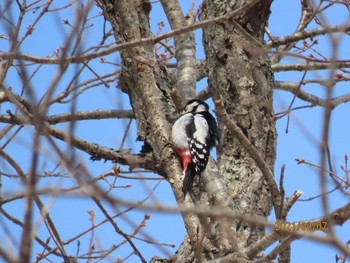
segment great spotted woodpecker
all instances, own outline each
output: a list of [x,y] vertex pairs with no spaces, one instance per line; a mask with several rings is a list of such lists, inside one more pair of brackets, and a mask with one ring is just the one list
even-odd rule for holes
[[172,145],[174,150],[181,159],[183,168],[184,176],[183,186],[182,189],[185,196],[188,192],[191,193],[194,179],[196,175],[200,176],[205,169],[207,165],[210,154],[210,149],[217,145],[219,140],[218,127],[215,119],[209,112],[209,107],[207,103],[197,99],[193,99],[187,103],[182,114],[175,122],[172,129]]

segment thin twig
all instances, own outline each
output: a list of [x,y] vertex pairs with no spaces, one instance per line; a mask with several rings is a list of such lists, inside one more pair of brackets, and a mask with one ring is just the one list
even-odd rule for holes
[[91,196],[92,199],[96,204],[108,220],[111,224],[117,233],[123,236],[127,241],[133,249],[136,254],[137,255],[138,255],[142,263],[147,263],[147,261],[135,245],[131,240],[128,235],[123,232],[118,226],[117,224],[109,214],[100,201],[100,200],[95,197]]
[[92,59],[102,57],[122,50],[139,46],[146,46],[150,44],[155,44],[161,40],[204,27],[223,22],[234,18],[240,15],[253,6],[260,0],[252,0],[247,3],[241,7],[225,15],[203,21],[198,22],[160,35],[127,42],[118,45],[111,48],[96,52],[84,55],[70,56],[68,57],[55,59],[51,58],[39,57],[24,53],[12,53],[0,52],[0,56],[4,59],[11,60],[16,59],[21,60],[25,60],[37,63],[44,64],[64,64],[81,63],[84,61],[88,61]]

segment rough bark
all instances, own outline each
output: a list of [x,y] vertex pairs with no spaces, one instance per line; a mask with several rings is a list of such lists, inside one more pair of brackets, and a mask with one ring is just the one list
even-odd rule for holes
[[[222,100],[230,118],[234,120],[273,171],[275,158],[275,147],[276,135],[272,102],[272,95],[273,77],[268,57],[258,46],[244,35],[231,20],[203,29],[203,35],[207,66],[209,88],[214,100]],[[218,161],[219,169],[225,181],[229,194],[232,198],[232,209],[236,212],[267,217],[270,212],[272,203],[268,187],[260,170],[249,155],[223,124],[220,124],[221,130],[221,142],[218,148]],[[262,42],[264,31],[270,11],[270,1],[262,1],[236,20],[243,29],[253,37]],[[237,232],[237,240],[240,247],[245,247],[258,239],[263,233],[263,228],[235,221],[232,226]],[[226,1],[206,1],[201,16],[202,20],[222,15],[243,5],[245,1],[237,1],[234,6],[230,6]]]
[[[229,20],[204,29],[204,42],[207,59],[206,65],[209,83],[209,88],[214,99],[223,99],[225,107],[231,119],[235,120],[246,136],[264,158],[272,171],[275,157],[275,131],[272,106],[272,83],[273,79],[269,62],[266,54],[258,52],[254,44]],[[159,165],[157,171],[171,182],[175,196],[179,204],[193,205],[188,197],[185,201],[181,192],[181,179],[179,165],[169,145],[169,138],[172,115],[175,111],[170,95],[170,89],[175,82],[172,74],[164,67],[156,62],[152,45],[131,47],[121,51],[122,67],[119,85],[129,96],[137,122],[139,138],[146,141],[151,149],[150,153]],[[195,205],[222,207],[229,206],[236,212],[267,217],[271,209],[271,201],[269,190],[261,172],[247,152],[242,149],[238,141],[220,124],[222,137],[218,158],[219,168],[227,187],[214,184],[216,191],[225,192],[221,195],[200,195]],[[169,260],[188,262],[216,259],[233,252],[237,263],[247,261],[247,256],[238,251],[236,238],[242,248],[255,241],[263,234],[263,228],[234,221],[229,224],[225,219],[205,216],[199,218],[193,215],[185,214],[183,216],[190,240],[185,239],[177,254]],[[126,43],[150,36],[148,12],[150,8],[149,1],[108,0],[104,5],[105,16],[112,24],[116,40]],[[256,5],[257,13],[243,14],[239,21],[249,34],[261,41],[269,10],[269,3]],[[215,17],[240,7],[239,5],[230,7],[225,3],[208,1],[203,7],[202,19]],[[169,16],[176,10],[166,1],[162,1]],[[212,162],[206,172],[217,175],[220,173]],[[187,61],[185,56],[184,73],[186,73],[193,61]],[[211,183],[210,177],[203,175],[204,187]],[[181,36],[175,41],[179,46],[188,47],[180,40],[187,36]],[[184,20],[180,18],[180,22],[173,21],[174,28],[180,27]],[[181,96],[186,100],[191,94],[184,92]],[[193,90],[193,85],[186,84],[185,90]],[[227,200],[226,196],[231,196],[233,200]],[[181,61],[180,50],[177,59]],[[190,83],[194,81],[187,79]]]

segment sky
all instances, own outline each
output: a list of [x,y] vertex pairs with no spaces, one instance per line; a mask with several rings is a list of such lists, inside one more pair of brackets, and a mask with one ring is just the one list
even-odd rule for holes
[[[323,108],[317,107],[293,112],[290,117],[289,131],[286,135],[287,118],[282,118],[276,122],[278,131],[277,158],[275,168],[277,181],[282,164],[286,164],[285,183],[286,196],[290,196],[296,190],[303,190],[302,198],[306,199],[319,194],[319,170],[297,163],[294,158],[303,158],[311,162],[320,163],[319,145],[323,116]],[[92,201],[77,196],[69,197],[57,197],[53,195],[42,198],[50,208],[50,213],[55,222],[63,240],[67,240],[90,226],[88,210],[94,209],[96,215],[95,222],[100,222],[104,217]],[[150,236],[158,242],[174,244],[174,248],[169,247],[159,250],[156,245],[136,240],[135,243],[140,249],[148,261],[154,255],[168,256],[176,252],[186,233],[181,216],[175,213],[148,212],[151,216],[140,236],[146,239]],[[57,22],[67,18],[73,22],[72,8],[44,18],[36,28],[32,36],[25,41],[21,51],[44,56],[51,55],[64,41],[69,27]],[[83,139],[118,149],[121,145],[124,130],[129,120],[100,120],[79,122],[76,128],[76,134]],[[177,206],[167,181],[162,180],[157,187],[158,181],[142,181],[118,179],[117,185],[122,186],[130,183],[132,188],[119,188],[112,191],[113,196],[135,201],[145,198],[151,189],[156,188],[153,196],[147,200],[148,204],[165,204]],[[101,86],[88,90],[78,97],[77,110],[92,110],[100,108],[121,109],[130,109],[129,100],[113,83],[109,88]],[[340,173],[340,164],[344,163],[344,156],[349,150],[349,140],[347,135],[349,130],[348,113],[350,109],[348,104],[342,104],[332,112],[330,145],[335,171]],[[293,33],[300,17],[299,0],[288,1],[274,0],[272,7],[272,11],[269,23],[270,30],[275,37]],[[303,239],[292,243],[292,262],[334,262],[335,254],[340,252],[331,247]],[[6,149],[20,163],[24,170],[29,169],[30,163],[32,136],[33,132],[30,127],[24,127]],[[291,210],[288,218],[290,222],[322,216],[321,200],[317,199],[311,202],[297,202]],[[57,72],[57,66],[46,66],[44,70],[39,70],[32,81],[38,99],[41,96]],[[7,223],[8,229],[4,228],[6,219],[0,215],[0,243],[8,243],[9,249],[14,249],[20,237],[21,228]],[[98,228],[95,233],[95,243],[98,248],[120,243],[121,239],[107,223]],[[147,212],[135,210],[122,215],[116,221],[125,232],[131,232],[141,221]],[[83,38],[82,51],[99,40],[103,33],[103,20],[101,16],[90,20],[94,24]],[[89,165],[92,174],[97,176],[113,167],[111,162],[91,162],[86,154],[76,151],[76,158]],[[59,159],[51,153],[49,145],[44,141],[41,151],[47,158],[40,158],[40,167],[44,170],[53,170]],[[349,12],[344,6],[340,6],[327,15],[330,24],[349,23]],[[294,96],[282,91],[274,91],[274,106],[276,112],[285,110]],[[2,194],[6,197],[12,196],[22,187],[21,182],[2,176]],[[153,32],[157,32],[157,23],[161,20],[166,21],[162,32],[166,32],[170,29],[158,2],[153,6],[151,17]],[[79,247],[79,254],[86,253],[91,236],[88,234],[79,238],[80,247],[75,240],[67,247],[69,253],[76,254]],[[131,148],[136,152],[140,150],[140,143],[136,143],[136,134],[135,121],[132,121],[131,129],[123,147]],[[15,70],[11,69],[4,83],[11,86],[15,92],[20,92],[21,83]],[[40,180],[39,186],[67,186],[75,184],[71,178],[50,180]],[[89,64],[97,73],[102,74],[117,69],[116,65],[100,63],[98,59]],[[2,207],[19,218],[23,217],[23,202],[18,201]],[[337,192],[329,196],[331,209],[335,209],[350,201]],[[275,80],[299,81],[302,73],[275,73]],[[327,56],[331,54],[330,38],[321,37],[317,49]],[[346,223],[340,228],[336,228],[340,238],[345,241],[350,240],[350,224]],[[349,39],[342,41],[339,50],[339,58],[349,58]],[[70,71],[63,75],[58,87],[62,89],[75,73],[74,67],[70,67]],[[131,248],[125,244],[113,254],[114,259],[119,254],[122,258],[131,253]],[[336,85],[334,95],[345,94],[348,89],[347,81]],[[69,111],[69,104],[63,104],[50,108],[50,114]],[[201,31],[197,29],[196,34],[198,58],[204,57],[201,47]],[[324,96],[324,89],[317,85],[309,85],[306,90]],[[47,233],[38,214],[35,222],[39,235]],[[327,78],[328,71],[317,73],[309,72],[306,78]],[[93,73],[87,71],[77,81],[82,81],[92,77]],[[0,108],[1,115],[12,107],[5,102]],[[12,171],[0,159],[0,170],[7,172]],[[114,54],[107,57],[109,61],[120,62],[118,55]],[[189,1],[181,1],[185,14],[189,8]],[[0,39],[0,50],[7,50],[6,41]],[[204,80],[198,83],[198,90],[202,89],[208,84]],[[131,256],[125,262],[138,262],[137,256]],[[309,104],[297,99],[294,106],[300,106]],[[282,63],[294,63],[299,60],[287,58]],[[99,10],[93,7],[90,17],[98,14]],[[123,211],[125,207],[119,206],[117,211],[110,209],[111,213]],[[43,249],[36,244],[33,249],[37,253]],[[6,31],[0,20],[0,34]],[[64,143],[59,143],[63,150],[69,151]],[[67,128],[69,124],[59,124],[59,128]],[[9,231],[15,240],[11,241],[6,231]],[[334,186],[329,180],[327,186],[330,190]],[[58,7],[65,1],[54,1]],[[67,173],[64,169],[58,168],[59,173]],[[34,15],[23,24],[31,22]],[[7,138],[0,140],[2,146]],[[0,123],[0,130],[5,126]],[[270,220],[275,221],[271,215]]]

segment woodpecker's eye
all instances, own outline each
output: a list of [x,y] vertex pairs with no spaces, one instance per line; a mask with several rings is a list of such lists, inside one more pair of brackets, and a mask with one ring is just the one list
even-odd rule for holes
[[186,105],[185,109],[183,110],[188,113],[189,112],[195,112],[197,108],[198,105],[193,103],[191,104]]
[[199,105],[195,104],[197,105],[192,105],[191,110],[191,112],[196,112]]

